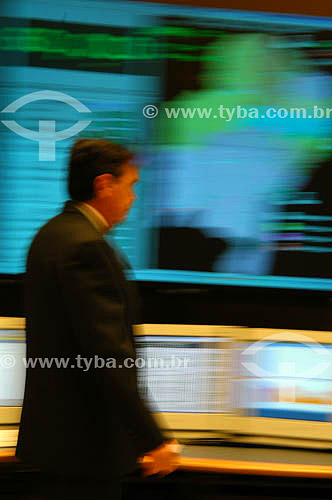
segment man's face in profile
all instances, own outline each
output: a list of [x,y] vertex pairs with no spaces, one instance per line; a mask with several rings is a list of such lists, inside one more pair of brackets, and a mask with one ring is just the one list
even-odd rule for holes
[[121,175],[117,177],[112,176],[110,183],[111,190],[110,191],[110,195],[104,198],[104,215],[110,224],[111,227],[123,221],[127,216],[132,204],[136,197],[134,187],[139,178],[138,168],[134,164],[126,163],[121,166]]

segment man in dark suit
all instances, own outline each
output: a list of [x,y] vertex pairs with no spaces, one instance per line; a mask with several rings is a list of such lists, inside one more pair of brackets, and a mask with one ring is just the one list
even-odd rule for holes
[[[133,155],[124,148],[109,141],[81,139],[76,142],[72,150],[69,169],[69,192],[72,200],[67,202],[62,213],[52,219],[41,228],[33,240],[28,256],[25,288],[26,314],[27,360],[38,360],[34,367],[27,368],[24,401],[16,455],[22,460],[39,466],[45,477],[54,479],[58,489],[51,488],[55,498],[70,498],[75,494],[85,498],[97,494],[98,500],[104,498],[120,498],[120,477],[135,470],[139,456],[144,458],[145,475],[157,473],[164,475],[175,470],[178,456],[173,443],[165,441],[149,410],[138,394],[132,325],[135,321],[136,302],[125,276],[122,261],[102,235],[125,218],[135,197],[134,186],[139,177],[138,170],[133,161]],[[53,360],[49,367],[43,367],[39,361],[44,359]]]

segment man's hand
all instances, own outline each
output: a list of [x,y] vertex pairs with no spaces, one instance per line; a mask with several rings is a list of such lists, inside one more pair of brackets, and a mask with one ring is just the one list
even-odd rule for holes
[[157,448],[147,453],[141,458],[139,460],[143,470],[143,475],[144,477],[155,474],[159,474],[160,476],[164,476],[172,472],[178,468],[180,455],[177,449],[180,445],[176,440],[166,442]]

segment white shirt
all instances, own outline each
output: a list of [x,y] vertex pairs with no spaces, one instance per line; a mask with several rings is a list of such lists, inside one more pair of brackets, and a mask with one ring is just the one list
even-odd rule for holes
[[99,233],[103,234],[109,230],[109,226],[104,216],[97,210],[89,204],[84,202],[80,202],[75,205],[91,223],[95,227]]

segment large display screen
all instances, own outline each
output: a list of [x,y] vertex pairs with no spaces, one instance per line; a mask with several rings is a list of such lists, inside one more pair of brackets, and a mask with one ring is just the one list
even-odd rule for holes
[[332,174],[332,19],[130,2],[58,2],[46,3],[35,0],[26,5],[17,1],[3,2],[0,33],[1,41],[1,115],[0,132],[2,181],[0,187],[0,274],[24,273],[26,254],[34,234],[45,221],[60,211],[68,196],[66,189],[66,168],[71,144],[79,137],[106,138],[125,144],[136,152],[138,164],[142,167],[137,199],[127,221],[113,230],[107,237],[124,251],[133,267],[133,277],[139,280],[323,290],[332,290],[332,208],[330,193]]

